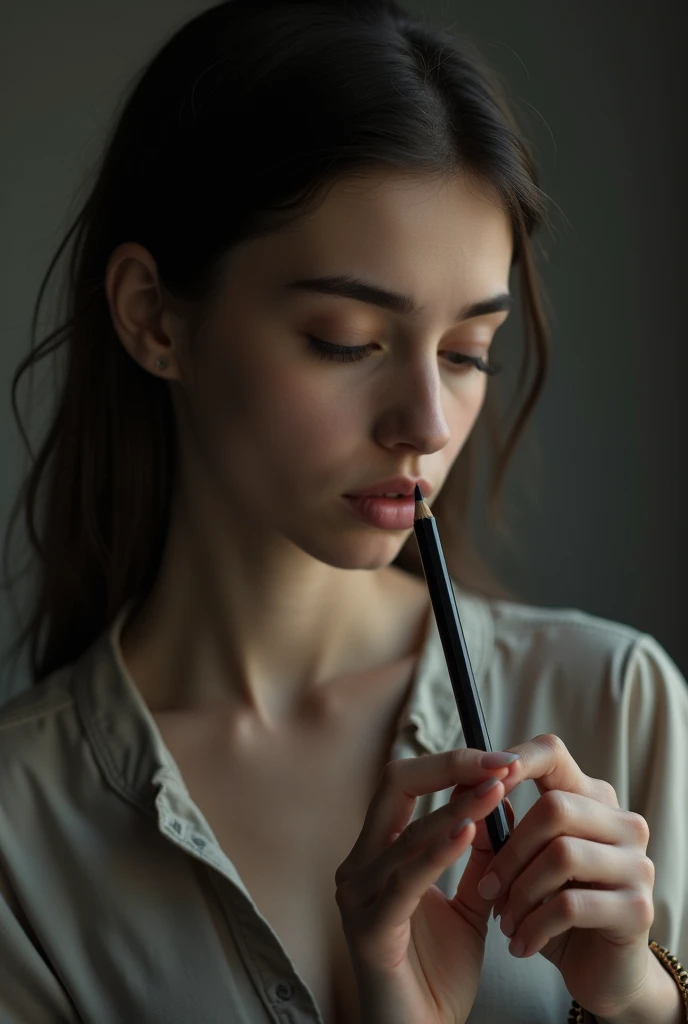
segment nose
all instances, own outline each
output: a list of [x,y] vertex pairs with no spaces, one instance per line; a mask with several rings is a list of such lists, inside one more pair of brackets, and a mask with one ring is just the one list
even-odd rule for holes
[[380,411],[376,424],[376,438],[383,446],[410,445],[420,452],[428,454],[438,451],[445,447],[451,439],[451,432],[444,413],[442,398],[442,385],[436,362],[434,366],[415,362],[411,365],[401,368],[386,381],[384,393],[377,406]]

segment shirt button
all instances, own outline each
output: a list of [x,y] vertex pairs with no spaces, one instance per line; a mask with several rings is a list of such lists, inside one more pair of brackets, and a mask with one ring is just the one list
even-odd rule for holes
[[282,982],[277,985],[276,990],[276,994],[280,999],[287,1000],[291,998],[293,990],[292,984],[286,982]]

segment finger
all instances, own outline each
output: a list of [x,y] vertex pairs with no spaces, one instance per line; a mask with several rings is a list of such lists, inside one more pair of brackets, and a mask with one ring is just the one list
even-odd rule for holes
[[470,748],[460,748],[438,754],[400,759],[388,762],[383,771],[368,808],[360,834],[344,864],[350,866],[368,862],[387,845],[392,834],[402,832],[410,821],[418,796],[442,790],[458,784],[471,788],[491,776],[505,778],[510,768],[483,768],[480,763],[483,752]]
[[388,873],[385,883],[373,898],[368,900],[359,910],[368,920],[364,929],[369,941],[373,941],[377,930],[384,930],[406,924],[416,910],[421,899],[428,889],[440,876],[468,847],[475,828],[474,822],[469,819],[462,819],[456,823],[457,828],[463,826],[456,836],[443,835],[427,845],[421,852],[411,859],[403,860]]
[[[478,883],[494,856],[485,820],[476,821],[476,830],[471,845],[471,853],[457,886],[454,900],[461,906],[464,916],[472,915],[473,922],[477,927],[484,926],[489,919],[492,903],[481,896],[477,888]],[[515,818],[513,806],[506,797],[503,801],[509,829],[513,829]]]
[[[486,824],[485,819],[476,821],[476,831],[471,844],[474,849],[485,854],[485,861],[486,865],[494,856],[490,839]],[[502,802],[504,806],[510,833],[512,832],[515,825],[515,815],[512,803],[506,795]],[[455,800],[468,788],[457,784],[450,797],[450,802]],[[509,775],[502,780],[505,787],[509,785]]]
[[573,836],[618,847],[630,845],[644,853],[649,839],[649,829],[644,818],[640,815],[603,804],[594,799],[574,793],[562,791],[548,791],[534,803],[514,830],[509,839],[495,856],[479,886],[479,891],[485,898],[494,899],[504,893],[537,855],[558,836]]
[[582,772],[561,738],[553,734],[542,734],[527,742],[507,749],[519,755],[519,760],[515,762],[511,772],[508,792],[525,779],[533,779],[541,794],[553,789],[568,791],[590,797],[610,806],[619,806],[614,788],[604,780],[593,778]]
[[[413,913],[409,908],[415,899],[413,910],[422,895],[438,875],[432,875],[439,855],[444,870],[464,852],[474,834],[474,823],[493,810],[503,796],[503,784],[498,780],[491,779],[484,782],[495,782],[487,791],[481,786],[429,814],[410,823],[394,842],[377,856],[372,863],[355,873],[355,888],[361,907],[380,900],[380,894],[391,891],[393,897],[382,897],[382,903],[390,902],[394,904],[394,914]],[[450,832],[466,820],[470,819],[469,836],[465,839],[465,830],[458,838],[459,846],[449,840]]]
[[654,865],[650,859],[627,847],[620,848],[570,836],[558,836],[546,848],[512,884],[501,918],[501,930],[508,937],[513,936],[525,918],[545,901],[553,898],[564,885],[582,888],[578,883],[591,883],[605,889],[627,889],[630,878],[636,888],[646,889],[651,895],[654,883]]
[[[476,833],[472,843],[472,847],[481,853],[485,854],[486,868],[494,858],[490,839],[485,820],[476,822]],[[515,815],[512,803],[506,795],[503,800],[504,807],[510,834],[513,832],[515,825]],[[508,776],[503,782],[505,789],[508,784]]]
[[508,950],[515,956],[530,956],[539,951],[553,938],[573,928],[599,929],[610,942],[625,943],[649,931],[654,918],[653,898],[644,890],[630,889],[603,890],[568,888],[556,894],[553,898],[536,909],[525,918],[511,940]]
[[[488,874],[495,856],[493,853],[486,822],[477,822],[476,836],[472,844],[473,848],[485,855],[480,860],[476,859],[476,865],[481,865],[481,871],[475,882],[476,891],[481,879]],[[505,808],[509,830],[509,839],[514,830],[516,822],[513,806],[509,798],[505,797],[503,803]],[[488,904],[492,903],[492,917],[496,919],[501,912],[501,905],[508,897],[508,889],[507,893],[493,903],[491,899],[487,899],[478,892],[479,898]]]
[[[468,864],[466,870],[479,899],[487,908],[488,914],[491,901],[482,896],[477,890],[478,885],[483,876],[487,874],[495,856],[493,852],[491,843],[485,820],[476,822],[476,833],[472,842],[471,871]],[[515,827],[515,813],[511,802],[507,796],[503,800],[510,836]],[[492,917],[498,917],[501,911],[497,909],[500,902],[499,898],[492,906]],[[503,902],[508,897],[508,893],[501,898]],[[509,783],[507,778],[505,785]],[[479,873],[473,874],[474,870]]]

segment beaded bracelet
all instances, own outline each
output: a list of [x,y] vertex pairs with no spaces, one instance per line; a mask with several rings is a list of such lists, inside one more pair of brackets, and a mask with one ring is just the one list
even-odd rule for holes
[[[685,1006],[686,1019],[688,1023],[688,972],[670,952],[666,947],[660,945],[652,939],[649,943],[649,947],[668,972],[672,975],[678,986]],[[583,1024],[585,1010],[573,999],[567,1020],[568,1024]]]

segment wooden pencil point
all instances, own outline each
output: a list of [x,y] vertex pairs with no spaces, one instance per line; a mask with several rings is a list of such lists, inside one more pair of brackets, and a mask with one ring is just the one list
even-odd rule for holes
[[418,484],[416,484],[414,493],[415,501],[415,507],[414,522],[423,518],[434,518],[429,507],[425,501],[421,490]]

